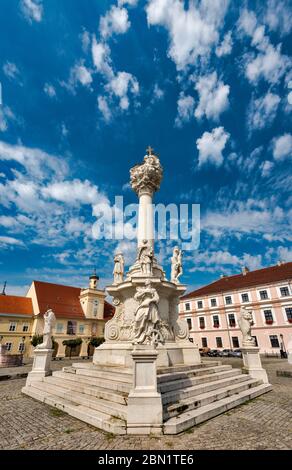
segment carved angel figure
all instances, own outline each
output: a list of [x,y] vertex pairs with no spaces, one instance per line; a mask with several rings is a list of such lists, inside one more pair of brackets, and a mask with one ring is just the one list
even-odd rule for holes
[[124,258],[122,254],[121,253],[117,253],[114,258],[114,271],[113,269],[114,283],[117,284],[123,282],[124,268]]
[[44,321],[43,338],[43,342],[36,347],[36,349],[52,349],[52,330],[56,322],[56,318],[54,313],[52,309],[48,309],[44,314]]
[[243,343],[242,341],[243,346],[255,346],[255,341],[253,337],[252,339],[251,332],[251,327],[253,324],[252,312],[251,311],[247,311],[244,306],[242,308],[241,306],[240,316],[238,322],[242,333],[243,339]]
[[178,278],[182,275],[183,271],[182,266],[182,251],[177,247],[175,247],[173,251],[173,255],[171,259],[171,282],[178,283]]
[[156,331],[155,328],[160,319],[159,318],[158,304],[159,300],[159,296],[155,288],[151,287],[151,281],[147,280],[145,283],[145,287],[138,287],[134,298],[139,304],[135,312],[134,323],[134,344],[151,343],[151,334]]

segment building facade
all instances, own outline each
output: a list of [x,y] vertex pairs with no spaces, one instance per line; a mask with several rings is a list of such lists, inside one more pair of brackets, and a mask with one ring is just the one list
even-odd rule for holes
[[0,334],[1,344],[5,346],[8,353],[13,354],[23,353],[25,357],[32,357],[34,347],[30,344],[33,336],[42,334],[44,324],[43,315],[49,307],[54,311],[56,318],[56,324],[53,331],[53,335],[55,343],[55,356],[60,358],[70,354],[69,348],[62,344],[64,340],[81,338],[82,342],[77,349],[77,355],[86,356],[94,351],[89,344],[92,337],[103,337],[105,323],[114,315],[114,307],[105,300],[105,291],[98,288],[98,276],[94,275],[89,278],[89,287],[85,289],[37,281],[33,281],[25,297],[5,295],[0,295]]
[[284,352],[292,334],[292,263],[286,263],[280,262],[278,265],[254,271],[243,268],[242,273],[232,276],[223,276],[218,280],[208,285],[193,291],[181,297],[179,309],[181,317],[187,320],[193,340],[201,348],[207,347],[220,350],[227,349],[236,349],[241,347],[242,337],[238,322],[241,307],[245,306],[252,311],[254,324],[252,330],[256,343],[260,348],[260,352],[269,354],[280,353],[281,348]]

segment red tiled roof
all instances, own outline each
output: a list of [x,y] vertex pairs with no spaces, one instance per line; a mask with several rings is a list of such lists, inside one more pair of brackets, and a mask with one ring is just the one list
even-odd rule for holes
[[[75,319],[84,319],[85,317],[80,302],[79,297],[81,292],[80,288],[56,284],[38,281],[34,281],[35,289],[40,311],[43,315],[48,308],[52,309],[57,317]],[[104,314],[105,318],[109,318],[113,315],[115,310],[112,305],[105,301]]]
[[6,295],[0,295],[0,313],[13,314],[31,316],[33,315],[33,308],[31,299],[25,297]]
[[274,282],[290,280],[292,279],[292,262],[282,264],[248,272],[244,276],[242,273],[236,275],[223,277],[212,283],[191,292],[181,297],[182,300],[189,299],[196,297],[235,290],[243,289],[248,287],[265,285]]

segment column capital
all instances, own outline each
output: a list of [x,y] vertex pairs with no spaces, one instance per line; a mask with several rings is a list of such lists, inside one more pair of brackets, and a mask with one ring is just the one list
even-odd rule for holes
[[159,189],[163,174],[162,168],[158,157],[151,154],[144,157],[144,162],[140,164],[136,165],[130,169],[130,183],[132,188],[139,196],[144,193],[153,195],[152,194]]

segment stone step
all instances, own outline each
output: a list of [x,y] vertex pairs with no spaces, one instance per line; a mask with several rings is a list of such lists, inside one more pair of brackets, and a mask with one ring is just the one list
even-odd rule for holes
[[230,368],[230,369],[217,372],[196,377],[190,377],[174,381],[170,381],[162,384],[158,384],[158,388],[161,393],[166,393],[172,391],[183,389],[186,389],[195,385],[212,381],[219,380],[226,377],[232,377],[241,374],[241,370],[237,369]]
[[189,370],[191,370],[195,368],[197,369],[215,366],[219,366],[223,364],[219,361],[210,361],[206,362],[202,362],[198,364],[188,365],[183,365],[185,364],[172,366],[164,367],[159,367],[158,366],[157,371],[159,375],[178,372],[185,372]]
[[48,377],[43,382],[39,382],[36,388],[39,390],[43,390],[52,395],[57,396],[65,400],[70,401],[75,404],[77,404],[88,407],[101,412],[110,416],[114,416],[125,420],[127,415],[127,411],[126,404],[122,404],[88,395],[78,391],[67,388],[65,384],[60,380],[59,383],[54,382],[54,383],[49,382]]
[[236,375],[232,375],[227,377],[223,377],[219,379],[213,380],[196,385],[183,389],[167,392],[162,395],[162,401],[164,406],[168,404],[174,403],[188,398],[196,399],[197,396],[203,393],[211,392],[219,389],[226,386],[248,381],[251,378],[245,374],[238,374]]
[[80,420],[105,431],[120,435],[122,434],[126,434],[126,426],[125,421],[115,417],[109,417],[108,415],[85,406],[75,404],[71,401],[51,394],[43,390],[37,389],[33,386],[29,386],[22,389],[23,393],[33,398],[43,402],[49,405],[57,408]]
[[69,390],[76,392],[81,393],[87,396],[94,397],[101,399],[106,400],[124,405],[127,399],[127,395],[116,391],[109,391],[99,387],[91,385],[90,383],[86,384],[81,383],[77,381],[68,380],[68,377],[65,378],[52,375],[54,376],[44,377],[43,381],[48,387],[60,386]]
[[88,363],[83,363],[79,362],[81,363],[73,363],[72,366],[73,367],[77,369],[82,369],[86,370],[88,369],[94,371],[101,371],[119,374],[132,376],[133,372],[131,368],[121,367],[123,366],[117,365],[107,365]]
[[167,405],[164,410],[164,420],[168,419],[172,417],[177,416],[183,412],[192,410],[209,404],[213,402],[232,395],[237,394],[245,390],[261,385],[261,380],[254,379],[250,379],[245,381],[230,385],[230,384],[223,387],[208,392],[202,393],[191,398],[185,399],[173,404]]
[[67,372],[61,371],[53,371],[53,377],[60,377],[66,380],[70,380],[79,384],[83,384],[87,385],[88,384],[96,386],[100,389],[104,389],[106,391],[111,391],[109,392],[115,391],[125,395],[127,395],[132,388],[132,383],[116,382],[114,378],[112,380],[97,378],[99,377],[93,377],[81,374],[72,374]]
[[68,367],[63,367],[62,371],[68,373],[79,375],[83,375],[85,376],[118,381],[116,382],[128,383],[132,385],[133,381],[133,374],[124,373],[115,371],[115,370],[111,372],[107,371],[100,370],[96,368],[87,368],[67,366]]
[[184,412],[179,415],[169,419],[164,424],[163,430],[164,434],[177,434],[216,416],[246,402],[247,401],[257,397],[262,394],[271,390],[272,386],[269,384],[262,384],[260,385],[243,391],[237,394],[221,399],[217,401],[193,410]]
[[191,368],[190,370],[183,372],[165,373],[167,374],[159,375],[157,376],[157,380],[158,384],[175,380],[184,379],[191,377],[205,375],[232,369],[232,365],[223,365],[219,366],[215,366],[206,368]]

